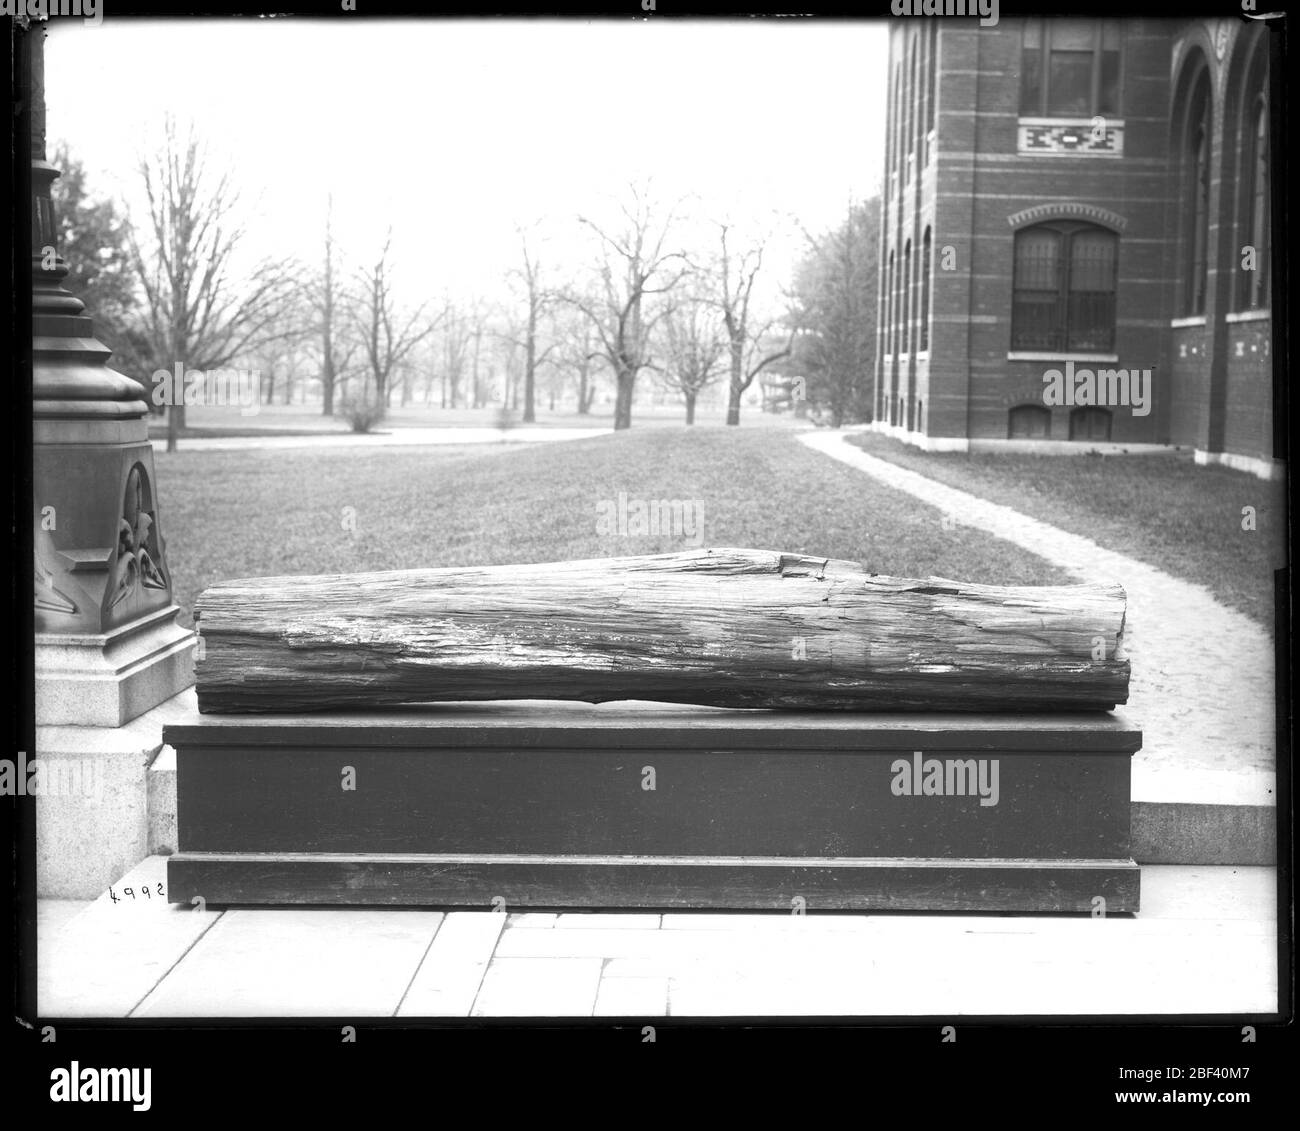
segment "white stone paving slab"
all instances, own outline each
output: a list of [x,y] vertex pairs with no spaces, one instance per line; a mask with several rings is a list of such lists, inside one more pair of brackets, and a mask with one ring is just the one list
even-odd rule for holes
[[1278,876],[1276,868],[1217,866],[1164,865],[1144,867],[1142,871],[1142,920],[1161,918],[1187,920],[1214,918],[1261,922],[1277,920]]
[[360,908],[340,909],[231,909],[162,981],[131,1016],[148,1017],[235,1016],[310,1016],[365,1017],[394,1015],[444,916],[439,912]]
[[[490,961],[506,923],[507,915],[495,912],[452,912],[447,915],[414,977],[398,1011],[400,1017],[465,1017],[469,1015]],[[552,931],[520,929],[517,933],[524,935],[550,935]]]
[[593,1013],[598,1016],[639,1017],[652,1018],[666,1016],[668,1011],[669,985],[667,977],[615,977],[603,976],[600,982],[598,994]]
[[[37,1006],[40,1017],[126,1017],[220,917],[220,913],[171,905],[166,902],[165,858],[153,856],[144,860],[105,893],[55,930],[38,930],[37,959]],[[124,893],[128,887],[137,894],[133,899]]]
[[546,929],[555,927],[558,915],[554,913],[537,913],[526,912],[522,913],[509,913],[506,926],[533,929]]
[[471,1012],[474,1017],[509,1016],[583,1017],[593,1015],[603,964],[599,959],[509,959],[495,958],[489,966]]
[[855,914],[831,913],[820,914],[810,913],[797,915],[785,912],[717,914],[704,912],[686,912],[682,913],[665,913],[662,917],[662,928],[676,930],[740,930],[821,932],[826,931],[859,931],[867,928],[869,916]]
[[593,929],[604,930],[625,929],[629,930],[654,929],[659,928],[661,916],[657,914],[623,913],[575,913],[561,913],[555,926],[560,929]]

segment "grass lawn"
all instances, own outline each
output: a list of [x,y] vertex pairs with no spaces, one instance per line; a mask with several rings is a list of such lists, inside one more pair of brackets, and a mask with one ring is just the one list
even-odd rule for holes
[[345,448],[155,453],[162,525],[179,604],[189,613],[200,590],[216,581],[239,577],[542,561],[674,551],[700,542],[673,536],[623,537],[598,533],[598,504],[626,492],[630,499],[690,499],[703,511],[703,544],[786,550],[861,561],[878,573],[1008,584],[1063,584],[1071,580],[1063,570],[971,527],[943,530],[940,512],[800,445],[789,430],[678,426],[630,431],[563,443],[374,449],[363,453]]
[[[252,415],[235,405],[193,405],[188,408],[180,439],[258,436],[267,434],[300,436],[327,433],[347,433],[351,429],[341,412],[331,417],[322,415],[319,405],[297,404],[293,405],[258,405]],[[372,431],[379,433],[393,432],[411,428],[495,428],[500,426],[499,406],[445,409],[432,405],[415,404],[392,407]],[[536,420],[529,428],[545,428],[613,430],[613,406],[597,403],[586,415],[567,408],[551,411],[542,401],[537,405]],[[673,404],[636,404],[633,416],[635,428],[681,428],[684,420],[684,407]],[[747,405],[742,412],[743,425],[750,428],[787,428],[803,426],[790,413],[766,413]],[[725,418],[725,408],[717,405],[701,405],[696,416],[701,425],[721,424]],[[150,438],[156,442],[166,440],[167,426],[164,416],[150,417]],[[511,423],[522,427],[522,413],[515,409]]]
[[[990,453],[925,453],[890,437],[856,432],[849,440],[865,451],[981,497],[1011,507],[1211,590],[1224,604],[1251,617],[1270,632],[1274,630],[1274,571],[1285,566],[1287,516],[1284,484],[1221,467],[1197,467],[1190,456],[1042,456]],[[1256,531],[1243,531],[1243,507],[1255,507]]]

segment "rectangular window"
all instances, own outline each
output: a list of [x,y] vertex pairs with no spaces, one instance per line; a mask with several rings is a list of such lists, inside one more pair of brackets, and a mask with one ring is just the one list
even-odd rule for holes
[[1119,115],[1121,57],[1120,34],[1118,21],[1034,18],[1025,22],[1022,41],[1022,72],[1021,115],[1032,117],[1090,117],[1098,115]]
[[1111,435],[1112,413],[1104,408],[1087,407],[1074,409],[1069,416],[1069,439],[1079,441],[1110,441]]
[[1046,407],[1039,405],[1021,405],[1011,409],[1008,418],[1008,439],[1045,439],[1050,436],[1051,414]]
[[1061,349],[1063,312],[1060,308],[1062,275],[1060,258],[1062,240],[1060,234],[1051,229],[1023,231],[1016,239],[1014,272],[1013,333],[1012,347],[1016,349]]
[[1070,276],[1067,294],[1067,351],[1108,351],[1113,345],[1115,317],[1115,237],[1109,233],[1084,230],[1071,236]]
[[1110,352],[1114,342],[1117,239],[1114,234],[1091,225],[1063,222],[1024,229],[1015,240],[1011,349],[1068,352]]
[[1103,115],[1119,116],[1120,110],[1119,100],[1120,88],[1120,32],[1118,24],[1114,21],[1105,21],[1102,26],[1102,48],[1099,69],[1098,99],[1096,113]]
[[1032,116],[1039,115],[1042,102],[1042,19],[1034,18],[1027,21],[1024,28],[1022,50],[1022,77],[1021,112]]

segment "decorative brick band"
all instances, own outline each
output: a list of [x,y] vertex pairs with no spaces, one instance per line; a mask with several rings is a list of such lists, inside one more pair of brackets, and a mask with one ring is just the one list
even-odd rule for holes
[[1124,121],[1120,119],[1108,119],[1099,115],[1088,119],[1050,119],[1022,118],[1018,120],[1017,153],[1023,155],[1123,157],[1124,148]]
[[1128,224],[1126,218],[1108,209],[1095,205],[1074,201],[1058,201],[1036,205],[1008,216],[1008,224],[1014,229],[1045,221],[1057,219],[1083,219],[1108,227],[1117,232],[1123,232]]

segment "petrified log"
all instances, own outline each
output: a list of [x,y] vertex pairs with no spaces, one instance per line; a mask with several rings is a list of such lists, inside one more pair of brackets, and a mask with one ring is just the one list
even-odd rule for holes
[[201,712],[250,713],[309,711],[432,702],[501,699],[648,700],[743,708],[869,710],[1106,710],[1126,701],[1130,664],[1121,656],[1126,597],[1120,585],[1084,584],[1061,587],[996,587],[940,579],[910,580],[873,574],[854,562],[750,549],[702,549],[683,553],[539,564],[231,580],[206,589],[197,605],[203,647],[196,667]]

